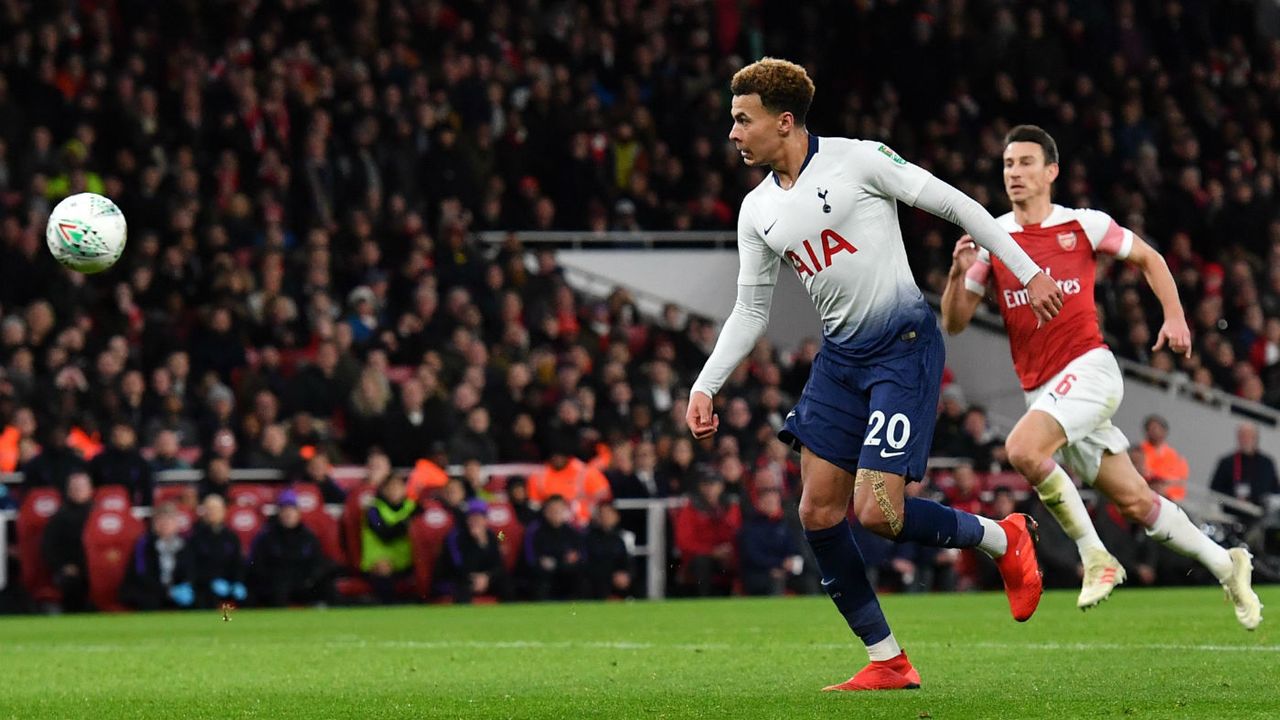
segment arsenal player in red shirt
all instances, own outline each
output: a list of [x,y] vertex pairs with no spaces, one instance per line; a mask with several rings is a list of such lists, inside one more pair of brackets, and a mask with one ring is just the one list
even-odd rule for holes
[[942,304],[943,324],[950,335],[961,332],[969,323],[989,285],[993,290],[1008,334],[1013,361],[1024,390],[1028,410],[1009,435],[1006,445],[1010,462],[1033,485],[1044,504],[1078,545],[1086,575],[1077,605],[1084,610],[1101,602],[1126,578],[1123,566],[1102,545],[1072,480],[1054,458],[1058,457],[1080,477],[1110,499],[1128,519],[1143,526],[1149,535],[1177,552],[1197,558],[1219,579],[1233,603],[1238,621],[1250,631],[1261,622],[1261,605],[1251,586],[1252,560],[1245,548],[1223,549],[1203,534],[1176,504],[1154,493],[1130,462],[1127,438],[1110,422],[1123,396],[1123,380],[1116,360],[1102,339],[1094,301],[1096,255],[1107,254],[1138,266],[1163,307],[1164,319],[1153,350],[1168,346],[1173,352],[1191,354],[1190,334],[1174,280],[1161,254],[1102,211],[1061,207],[1051,202],[1051,187],[1059,172],[1057,145],[1050,135],[1038,126],[1016,126],[1005,139],[1003,180],[1014,210],[997,220],[1064,292],[1064,306],[1053,323],[1040,324],[1027,303],[1026,292],[1004,264],[963,236],[957,243]]

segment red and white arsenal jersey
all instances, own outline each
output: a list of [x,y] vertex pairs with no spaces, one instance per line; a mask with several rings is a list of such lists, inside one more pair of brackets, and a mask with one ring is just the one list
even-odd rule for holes
[[983,248],[965,277],[966,289],[976,294],[985,294],[988,279],[994,281],[996,296],[1008,335],[1014,365],[1024,390],[1032,390],[1046,383],[1074,359],[1093,349],[1106,346],[1102,339],[1094,298],[1096,253],[1106,253],[1122,259],[1129,255],[1133,242],[1133,233],[1120,226],[1106,213],[1090,209],[1070,209],[1054,204],[1048,218],[1039,225],[1019,226],[1010,212],[997,219],[1000,224],[1047,274],[1055,280],[1064,294],[1064,308],[1055,319],[1041,327],[1029,304],[1027,291],[1008,268]]

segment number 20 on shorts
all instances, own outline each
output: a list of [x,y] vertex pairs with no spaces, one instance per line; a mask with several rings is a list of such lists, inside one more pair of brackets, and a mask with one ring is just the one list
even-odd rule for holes
[[884,441],[892,448],[896,450],[905,447],[909,440],[911,431],[909,418],[905,414],[896,413],[886,419],[885,413],[876,409],[868,418],[868,430],[864,442],[865,446],[879,446],[883,443],[880,434],[884,431]]

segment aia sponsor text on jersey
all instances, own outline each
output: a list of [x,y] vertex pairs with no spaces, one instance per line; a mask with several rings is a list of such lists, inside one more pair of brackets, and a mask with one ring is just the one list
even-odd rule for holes
[[805,239],[801,244],[808,258],[802,258],[795,250],[788,250],[785,254],[786,259],[793,265],[798,277],[802,278],[806,275],[812,277],[831,265],[838,253],[846,253],[853,254],[858,252],[857,248],[835,231],[831,229],[824,229],[820,235],[820,254],[809,239]]

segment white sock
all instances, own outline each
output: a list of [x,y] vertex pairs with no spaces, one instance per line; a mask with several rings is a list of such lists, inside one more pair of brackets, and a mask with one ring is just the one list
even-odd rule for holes
[[1002,557],[1008,549],[1008,541],[1006,533],[996,521],[982,516],[976,516],[983,528],[983,536],[977,547],[990,556],[994,558]]
[[1076,542],[1081,557],[1085,557],[1087,552],[1097,550],[1106,551],[1086,510],[1081,497],[1072,480],[1059,464],[1055,463],[1052,471],[1042,482],[1035,486],[1035,490],[1043,503],[1069,537]]
[[898,643],[891,632],[886,638],[867,647],[868,656],[871,661],[886,661],[898,656],[902,652]]
[[1232,562],[1228,551],[1215,543],[1195,526],[1180,507],[1162,496],[1157,496],[1157,503],[1146,523],[1146,533],[1155,540],[1181,554],[1195,558],[1213,573],[1220,582],[1230,577],[1233,569]]

